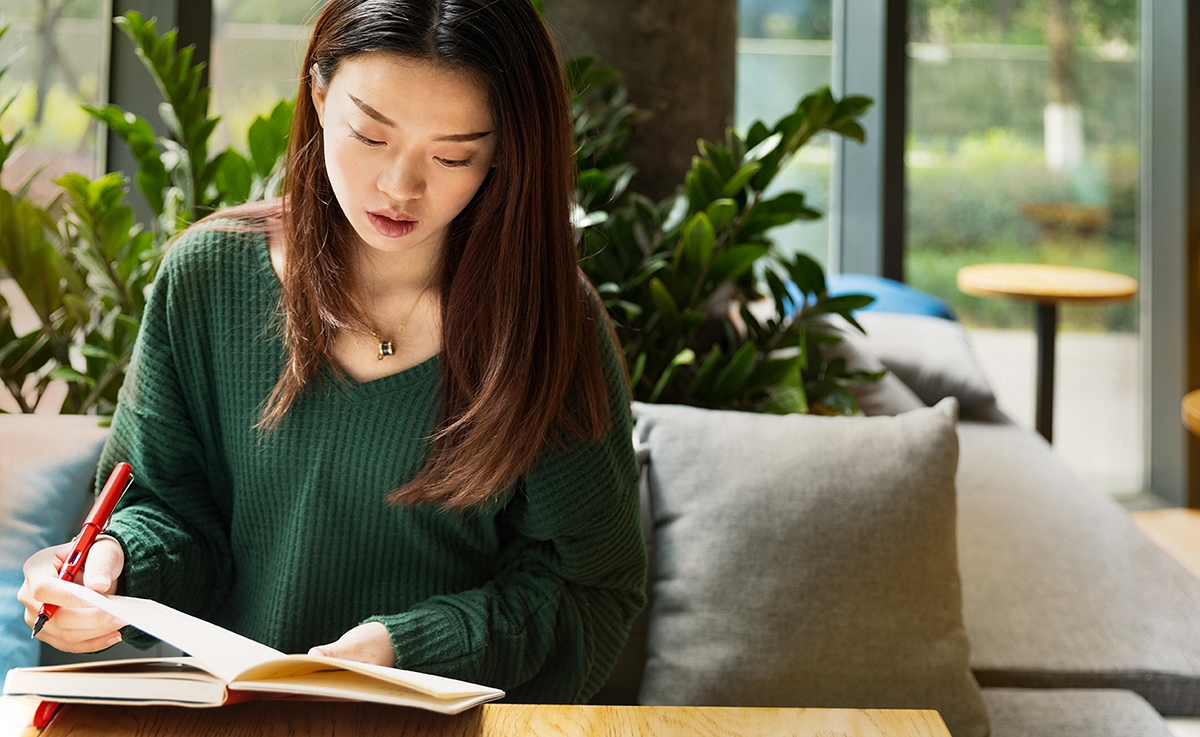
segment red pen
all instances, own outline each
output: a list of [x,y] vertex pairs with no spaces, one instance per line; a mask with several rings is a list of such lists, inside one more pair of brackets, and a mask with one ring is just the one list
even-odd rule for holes
[[[113,470],[87,517],[68,557],[59,574],[61,580],[73,582],[83,567],[90,549],[98,536],[104,531],[118,501],[133,480],[132,468],[128,463],[119,462]],[[35,637],[57,609],[56,605],[47,603],[42,605],[31,636]]]

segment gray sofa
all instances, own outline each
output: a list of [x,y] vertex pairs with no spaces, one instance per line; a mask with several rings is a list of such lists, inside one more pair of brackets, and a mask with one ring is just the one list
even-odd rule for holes
[[[939,708],[956,736],[1170,736],[1165,716],[1200,716],[1200,582],[1145,538],[1115,501],[1072,475],[1039,437],[1014,425],[999,412],[959,325],[937,318],[861,313],[870,338],[849,344],[852,360],[891,368],[889,387],[859,399],[881,417],[837,418],[760,416],[676,407],[637,406],[636,440],[643,465],[643,519],[652,561],[648,605],[598,703],[666,703]],[[69,537],[81,511],[104,433],[89,418],[0,416],[0,669],[35,657],[11,595],[19,581],[19,561],[34,549]]]
[[[857,428],[834,431],[836,418],[740,416],[687,408],[638,407],[644,526],[652,553],[651,600],[599,701],[611,703],[657,703],[681,696],[690,703],[821,706],[934,706],[957,735],[984,733],[970,689],[981,695],[992,737],[1169,735],[1168,718],[1200,716],[1200,582],[1139,532],[1118,502],[1074,476],[1039,436],[1016,426],[1000,412],[959,324],[935,318],[866,312],[859,315],[869,337],[850,341],[848,360],[868,369],[884,365],[904,387],[873,387],[859,403],[889,417],[848,418]],[[919,616],[953,609],[955,585],[960,595],[961,625],[969,642],[970,687],[950,682],[964,655],[956,652],[934,665],[911,655],[897,673],[893,656],[904,655],[904,632],[889,631],[896,607],[915,607]],[[757,562],[738,568],[725,526],[731,517],[743,520],[743,537],[769,539],[772,526],[792,525],[798,534],[789,543],[809,556],[775,566],[776,578],[793,578],[790,598],[768,613],[741,582],[752,575]],[[894,442],[888,448],[888,425],[949,397],[957,399],[961,415],[944,453],[957,452],[953,482],[945,492],[928,493],[945,461],[921,451],[938,437],[922,427],[891,428]],[[855,594],[871,586],[878,602],[860,601],[851,613],[838,607],[845,594],[786,571],[798,568],[835,571],[841,579],[855,579]],[[928,520],[945,514],[945,497],[951,498],[953,554],[940,547]],[[889,559],[922,571],[925,579],[905,573],[891,585],[871,578]],[[925,542],[915,554],[898,543],[875,544],[901,524]],[[851,480],[827,477],[821,466],[850,467],[857,463],[881,468],[873,480],[856,470]],[[691,662],[681,662],[673,651],[692,640],[704,640]],[[846,497],[865,483],[883,507]],[[746,640],[744,629],[775,628],[765,643]],[[704,576],[732,590],[722,601],[704,586]],[[928,561],[953,555],[958,576]],[[941,678],[943,685],[934,696],[913,685]],[[811,619],[849,619],[840,633]],[[928,496],[916,513],[902,508],[916,493]],[[954,650],[954,637],[937,643],[926,635],[930,649]],[[955,578],[940,593],[929,577]],[[810,662],[778,655],[800,649]],[[721,566],[696,563],[697,558],[728,561]],[[791,511],[782,500],[807,497]],[[856,556],[854,548],[871,547],[870,556]],[[823,515],[815,529],[808,520],[819,511]],[[741,651],[734,659],[723,648]]]

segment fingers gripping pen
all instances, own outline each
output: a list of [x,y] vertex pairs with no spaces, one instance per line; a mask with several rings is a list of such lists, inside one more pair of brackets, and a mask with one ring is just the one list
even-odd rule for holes
[[[128,463],[120,462],[114,468],[96,501],[84,522],[67,559],[60,571],[59,578],[65,581],[74,582],[85,562],[89,551],[96,539],[105,529],[117,503],[133,480],[132,468]],[[32,634],[34,638],[57,609],[56,604],[42,604]]]

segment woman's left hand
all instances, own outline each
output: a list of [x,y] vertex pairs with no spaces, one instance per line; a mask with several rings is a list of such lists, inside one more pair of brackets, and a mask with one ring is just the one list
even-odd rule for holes
[[330,657],[394,667],[396,658],[391,638],[385,626],[379,622],[369,622],[352,628],[335,642],[310,648],[309,655]]

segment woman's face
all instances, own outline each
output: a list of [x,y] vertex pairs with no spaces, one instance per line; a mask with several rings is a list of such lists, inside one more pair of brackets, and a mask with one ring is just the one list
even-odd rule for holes
[[391,53],[372,52],[345,59],[325,86],[313,84],[313,101],[323,129],[326,168],[335,196],[357,235],[370,247],[393,254],[426,245],[441,249],[447,227],[472,199],[492,167],[497,141],[485,91],[471,76]]

